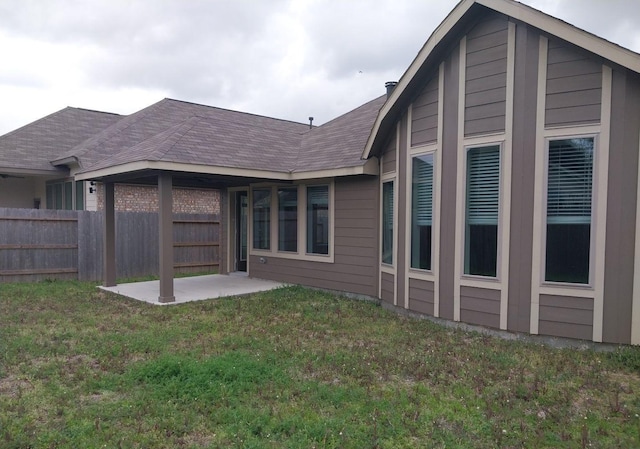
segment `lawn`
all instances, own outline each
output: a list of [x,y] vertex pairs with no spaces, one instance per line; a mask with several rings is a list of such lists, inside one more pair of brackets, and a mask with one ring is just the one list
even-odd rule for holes
[[612,352],[561,350],[445,328],[428,321],[401,317],[369,302],[351,300],[325,293],[294,287],[238,298],[213,300],[159,308],[98,291],[93,284],[72,282],[47,282],[36,284],[0,284],[0,448],[71,448],[230,447],[255,448],[539,448],[640,448],[640,348],[625,348]]

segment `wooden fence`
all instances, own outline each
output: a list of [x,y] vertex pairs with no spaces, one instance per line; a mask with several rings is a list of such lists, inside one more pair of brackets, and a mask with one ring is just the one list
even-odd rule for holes
[[[33,281],[48,279],[75,279],[96,281],[102,279],[103,261],[103,217],[101,212],[22,209],[0,208],[0,282]],[[158,213],[116,212],[116,274],[118,279],[157,275],[159,262],[158,225]],[[220,224],[218,215],[208,214],[174,214],[174,265],[176,273],[205,272],[215,272],[219,269],[220,253]]]

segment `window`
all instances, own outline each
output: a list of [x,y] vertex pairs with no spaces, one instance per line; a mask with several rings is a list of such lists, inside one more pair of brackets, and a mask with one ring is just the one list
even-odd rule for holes
[[419,269],[431,270],[432,264],[432,232],[433,210],[433,188],[434,158],[432,153],[428,155],[419,156],[412,158],[412,199],[411,222],[411,267]]
[[382,262],[386,264],[393,264],[393,233],[394,188],[394,181],[383,182],[382,201]]
[[270,250],[270,234],[271,228],[270,224],[271,200],[271,189],[253,189],[253,248],[256,249]]
[[547,193],[545,281],[589,284],[589,272],[592,207],[594,138],[573,138],[550,141],[548,151],[548,170]]
[[496,277],[497,269],[498,228],[500,179],[500,145],[468,149],[467,155],[465,237],[464,273],[479,276]]
[[278,250],[296,252],[297,248],[298,220],[297,187],[291,188],[282,188],[278,189]]
[[46,208],[49,209],[84,210],[84,182],[80,181],[76,182],[72,181],[57,181],[55,182],[48,182],[46,186]]
[[316,254],[328,254],[329,244],[329,212],[328,207],[329,187],[325,185],[321,186],[311,186],[307,187],[307,253]]

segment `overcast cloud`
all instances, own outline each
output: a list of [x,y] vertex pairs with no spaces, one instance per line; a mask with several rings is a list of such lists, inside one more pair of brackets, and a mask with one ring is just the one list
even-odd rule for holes
[[[129,114],[167,97],[303,122],[314,115],[314,124],[324,123],[384,93],[384,81],[398,80],[429,36],[456,4],[454,0],[90,0],[0,0],[0,135],[68,106]],[[630,49],[640,53],[640,0],[524,0],[527,4]]]

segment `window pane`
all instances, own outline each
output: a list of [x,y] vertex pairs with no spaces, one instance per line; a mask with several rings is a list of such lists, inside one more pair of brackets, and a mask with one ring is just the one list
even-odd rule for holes
[[383,194],[382,215],[383,224],[382,235],[382,262],[386,264],[393,264],[393,218],[394,186],[393,181],[383,183],[383,189],[382,196]]
[[465,222],[465,274],[495,277],[497,272],[497,248],[500,174],[500,146],[495,146],[469,149],[467,154],[466,204]]
[[282,188],[278,190],[278,212],[279,216],[278,221],[278,251],[297,251],[297,243],[298,223],[297,216],[298,212],[297,203],[297,188]]
[[411,267],[430,270],[431,269],[433,198],[433,155],[413,157],[412,168],[412,222],[411,245]]
[[270,249],[270,221],[271,199],[271,189],[255,189],[253,192],[253,249]]
[[72,210],[73,208],[73,183],[71,182],[65,182],[64,185],[64,209],[68,210]]
[[551,141],[549,145],[547,198],[547,228],[545,270],[545,280],[550,281],[588,284],[589,280],[589,264],[590,254],[593,172],[593,160],[594,138],[577,138]]
[[307,188],[307,252],[315,254],[328,254],[329,238],[328,186],[311,186]]
[[62,183],[58,183],[53,185],[54,189],[54,204],[53,208],[56,209],[62,209],[63,207],[63,187]]
[[75,209],[78,210],[84,210],[84,183],[83,181],[80,181],[76,182],[76,202],[75,200],[76,205]]

